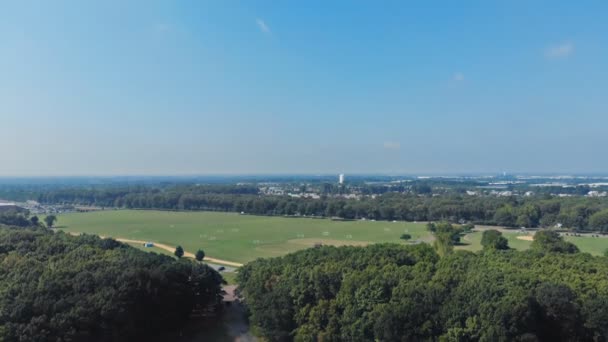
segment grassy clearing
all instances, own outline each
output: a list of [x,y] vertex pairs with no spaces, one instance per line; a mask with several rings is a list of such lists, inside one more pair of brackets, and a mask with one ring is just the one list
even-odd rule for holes
[[[565,236],[564,239],[573,243],[583,252],[589,253],[593,255],[603,255],[604,251],[608,248],[608,238],[583,236],[579,237]],[[473,251],[477,251],[482,249],[481,242],[482,232],[474,232],[466,235],[463,239],[463,245],[455,247],[458,249]],[[507,238],[509,242],[509,246],[518,250],[525,250],[529,248],[532,242],[516,238],[519,236],[525,236],[514,231],[512,232],[503,232],[503,236]]]
[[[58,227],[69,232],[79,232],[163,243],[174,246],[181,245],[190,253],[202,248],[208,256],[238,262],[245,263],[260,257],[275,257],[313,246],[317,243],[340,246],[345,245],[363,246],[372,243],[385,242],[404,243],[398,238],[403,232],[412,235],[412,240],[432,241],[431,237],[423,223],[355,221],[335,221],[324,219],[290,218],[241,215],[234,213],[119,210],[64,214],[59,217]],[[608,247],[608,238],[578,237],[564,237],[574,243],[584,252],[600,256]],[[481,250],[481,232],[474,232],[462,238],[463,244],[456,248],[473,251]],[[532,242],[518,239],[518,232],[503,232],[512,248],[523,250],[528,248]],[[172,256],[172,253],[158,248],[145,248],[140,245],[132,244],[136,248]]]
[[137,240],[147,240],[170,245],[180,245],[191,253],[201,248],[211,257],[244,263],[260,257],[274,257],[313,246],[317,243],[345,245],[364,245],[369,243],[388,242],[400,243],[399,235],[409,233],[413,239],[428,239],[429,235],[424,224],[416,223],[378,221],[334,221],[327,219],[290,218],[241,215],[234,213],[119,210],[64,214],[60,216],[57,224],[58,228],[70,232],[86,233]]
[[[482,249],[481,242],[482,232],[476,231],[466,235],[462,240],[463,245],[455,247],[458,249],[473,251],[478,251]],[[524,250],[530,248],[531,241],[527,241],[516,238],[523,235],[515,232],[503,232],[503,236],[507,238],[509,242],[509,246],[518,250]]]
[[608,238],[602,237],[604,238],[596,237],[577,237],[565,236],[565,240],[573,243],[578,246],[581,251],[589,253],[593,255],[603,255],[604,251],[608,249]]

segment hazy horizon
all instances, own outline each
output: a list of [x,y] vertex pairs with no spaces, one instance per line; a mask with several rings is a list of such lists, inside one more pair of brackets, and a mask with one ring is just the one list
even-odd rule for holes
[[366,3],[310,1],[306,3],[142,1],[111,1],[100,2],[60,1],[6,2],[0,10],[0,139],[0,176],[161,176],[307,174],[495,174],[505,171],[510,173],[593,174],[608,173],[608,159],[602,157],[608,142],[608,108],[605,98],[608,88],[608,26],[604,23],[608,3],[597,1],[584,4],[516,1],[505,3],[480,2],[454,3]]

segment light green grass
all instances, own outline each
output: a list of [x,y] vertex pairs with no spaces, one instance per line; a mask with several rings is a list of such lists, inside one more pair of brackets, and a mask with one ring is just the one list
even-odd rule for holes
[[[593,255],[603,255],[604,251],[608,248],[608,238],[591,237],[587,236],[575,237],[566,236],[564,239],[573,243],[583,252],[589,253]],[[466,235],[462,240],[464,245],[455,247],[458,249],[473,251],[478,251],[482,249],[481,242],[482,232],[474,232]],[[503,236],[507,238],[510,247],[519,250],[525,250],[529,248],[532,242],[523,240],[516,238],[522,234],[515,232],[503,232]]]
[[194,252],[200,248],[210,257],[245,263],[260,257],[273,257],[313,246],[315,242],[328,242],[334,244],[360,244],[383,242],[402,243],[399,237],[404,232],[411,234],[413,240],[421,238],[428,239],[429,235],[424,224],[416,223],[377,221],[334,221],[326,219],[293,218],[241,215],[234,213],[118,210],[83,213],[71,213],[58,216],[57,228],[67,231],[157,242],[175,246],[180,245],[190,252]]
[[[466,235],[462,240],[463,245],[455,247],[458,249],[473,251],[478,251],[482,249],[481,242],[482,232],[476,231]],[[503,236],[507,238],[509,243],[509,247],[519,250],[524,250],[530,248],[531,241],[528,241],[517,239],[517,236],[522,236],[516,232],[503,232]]]
[[605,250],[608,249],[608,238],[592,237],[576,237],[566,236],[565,240],[573,243],[578,246],[579,249],[583,252],[587,252],[593,255],[603,255]]

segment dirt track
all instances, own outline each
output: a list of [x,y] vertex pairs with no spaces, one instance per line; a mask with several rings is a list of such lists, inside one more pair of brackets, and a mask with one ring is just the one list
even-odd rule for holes
[[[135,240],[116,237],[111,237],[117,241],[125,243],[141,244],[142,245],[147,242],[153,242],[154,246],[170,252],[174,252],[176,248],[175,246],[171,246],[164,244],[158,243],[151,241]],[[209,257],[206,256],[204,259],[206,261],[237,267],[243,266],[243,264],[225,260]],[[195,258],[194,254],[190,252],[184,251],[184,256],[190,258]],[[82,233],[70,232],[71,235],[79,235]],[[108,238],[105,236],[99,236],[102,238]]]

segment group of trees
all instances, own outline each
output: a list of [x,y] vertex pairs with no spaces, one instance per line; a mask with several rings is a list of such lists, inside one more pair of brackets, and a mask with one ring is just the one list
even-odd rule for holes
[[[239,272],[238,281],[251,315],[250,320],[267,339],[274,341],[406,341],[430,340],[451,341],[605,341],[608,337],[608,258],[579,253],[552,231],[538,232],[530,250],[523,252],[511,250],[498,231],[486,231],[483,237],[484,250],[480,252],[452,251],[441,256],[427,244],[405,246],[388,244],[364,247],[323,247],[305,250],[279,258],[257,260],[243,267]],[[435,234],[452,234],[448,226],[437,226]]]
[[42,203],[92,205],[104,207],[151,209],[230,211],[261,215],[295,215],[337,217],[348,219],[369,219],[386,220],[471,222],[479,224],[497,225],[511,227],[549,227],[561,224],[564,228],[608,232],[608,198],[569,197],[559,198],[549,196],[513,197],[471,196],[454,193],[435,195],[426,194],[427,188],[422,184],[417,184],[416,192],[402,193],[389,192],[375,197],[367,196],[360,199],[346,199],[338,197],[324,196],[320,199],[294,198],[287,196],[266,196],[257,193],[257,188],[250,186],[190,186],[184,185],[162,188],[141,186],[124,188],[87,189],[82,188],[51,190],[38,194],[36,199]]
[[[30,216],[29,212],[25,210],[10,210],[6,211],[0,212],[0,225],[4,225],[20,227],[27,227],[32,226],[37,227],[42,226],[40,220],[38,216]],[[57,219],[56,215],[48,215],[43,218],[47,228],[52,228]]]
[[30,224],[29,228],[0,226],[0,341],[125,341],[155,339],[164,334],[178,331],[193,312],[197,310],[207,312],[220,304],[222,292],[222,277],[215,270],[204,264],[141,251],[113,240],[86,235],[76,237]]

